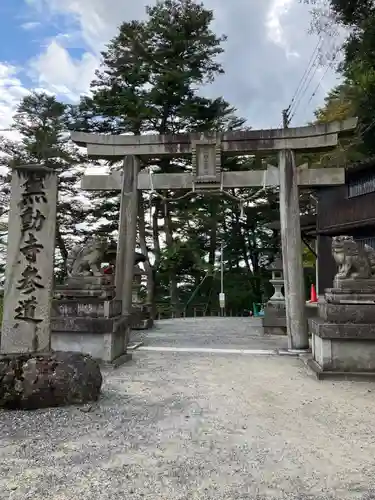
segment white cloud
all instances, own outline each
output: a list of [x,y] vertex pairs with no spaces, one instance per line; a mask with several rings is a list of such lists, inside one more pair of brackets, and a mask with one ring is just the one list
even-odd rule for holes
[[98,60],[96,56],[86,51],[80,59],[73,59],[69,54],[67,50],[54,39],[47,47],[45,51],[30,62],[31,75],[38,84],[43,86],[52,92],[65,97],[72,101],[76,101],[80,95],[87,92],[95,71],[98,66]]
[[96,53],[103,49],[104,45],[113,37],[120,23],[125,20],[140,18],[145,16],[145,6],[154,1],[139,0],[135,1],[104,0],[26,0],[29,4],[34,6],[42,15],[46,12],[52,15],[64,15],[69,17],[71,25],[74,22],[79,28],[83,40],[89,49]]
[[267,15],[266,26],[268,39],[277,45],[285,49],[287,57],[296,56],[294,57],[299,57],[299,52],[290,49],[289,42],[282,24],[282,19],[290,10],[293,4],[294,0],[273,0]]
[[41,26],[41,23],[39,22],[27,22],[23,24],[22,23],[21,27],[26,30],[30,31],[35,29]]
[[[148,2],[144,0],[137,2],[132,2],[113,0],[60,0],[27,0],[28,4],[34,7],[40,17],[48,16],[64,16],[69,30],[56,36],[48,42],[45,50],[30,62],[31,75],[34,81],[61,97],[74,101],[78,100],[80,94],[87,93],[95,71],[100,66],[100,53],[108,42],[116,33],[119,23],[123,21],[141,17],[145,15],[145,6]],[[72,57],[68,50],[73,48],[86,49],[85,53],[79,58]]]
[[22,98],[29,92],[23,85],[17,75],[18,69],[14,66],[3,63],[0,62],[0,129],[8,129],[11,124],[13,115],[17,106]]
[[[308,35],[311,18],[308,7],[297,0],[238,0],[231,2],[224,0],[204,0],[205,7],[213,10],[215,18],[213,26],[217,33],[228,35],[225,51],[221,58],[226,74],[221,76],[204,92],[210,96],[222,96],[239,109],[239,115],[246,116],[253,127],[266,128],[279,125],[281,110],[287,106],[316,44],[316,37]],[[57,94],[59,98],[76,100],[80,94],[88,91],[89,84],[100,61],[100,52],[117,31],[121,22],[145,18],[145,5],[153,4],[155,0],[39,0],[24,0],[34,8],[36,21],[51,22],[60,29],[60,34],[47,41],[41,53],[32,60],[30,66],[35,83]],[[298,125],[312,118],[312,110],[323,101],[323,85],[335,81],[331,70],[316,95],[305,111],[298,116]],[[83,50],[85,54],[75,57],[71,49]],[[306,92],[306,103],[313,90]],[[317,84],[314,78],[312,86]]]

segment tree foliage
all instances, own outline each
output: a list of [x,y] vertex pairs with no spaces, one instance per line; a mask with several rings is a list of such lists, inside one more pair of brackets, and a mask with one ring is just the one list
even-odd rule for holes
[[337,25],[347,28],[347,35],[342,47],[342,60],[339,69],[344,81],[327,96],[326,103],[322,110],[318,110],[317,120],[329,118],[333,113],[339,116],[359,116],[359,130],[354,142],[350,148],[356,158],[375,154],[375,74],[374,70],[375,64],[375,2],[371,0],[327,0],[316,2],[308,1],[315,5],[315,16],[322,18],[330,17],[331,21]]
[[[79,191],[79,180],[84,168],[85,156],[70,142],[67,126],[69,119],[69,110],[68,106],[58,101],[53,97],[44,93],[32,93],[22,99],[16,111],[13,121],[13,129],[18,132],[20,140],[1,139],[0,144],[1,155],[0,162],[3,166],[10,169],[18,165],[27,164],[43,164],[55,170],[59,177],[59,194],[57,210],[57,223],[56,236],[57,258],[59,272],[58,277],[63,278],[66,273],[66,261],[69,248],[73,240],[78,235],[77,224],[84,222],[84,207]],[[4,193],[9,193],[9,185],[4,182],[3,189]]]
[[[216,57],[223,52],[222,44],[227,37],[216,35],[211,28],[214,13],[193,0],[166,0],[147,8],[147,20],[122,23],[117,34],[102,53],[102,63],[91,85],[92,96],[83,99],[75,112],[77,120],[71,125],[80,130],[135,134],[146,133],[172,134],[195,131],[220,131],[242,127],[245,121],[236,115],[235,109],[221,97],[211,100],[200,95],[200,86],[213,81],[223,70]],[[180,197],[181,191],[165,193],[151,199],[145,193],[140,203],[139,231],[141,248],[151,250],[150,255],[157,275],[156,294],[177,309],[183,307],[184,300],[199,283],[206,272],[214,268],[217,246],[233,223],[228,216],[228,202],[210,196],[172,201],[164,199]],[[106,221],[98,230],[114,232],[119,207],[117,195],[109,198],[108,194],[96,196],[93,203],[96,207],[90,216],[94,218],[105,215]],[[143,167],[166,173],[191,171],[191,164],[185,160],[166,159],[144,163]],[[243,260],[246,243],[245,228],[237,222],[236,237],[242,239],[240,256],[235,261]],[[238,161],[228,160],[224,169],[241,169]],[[239,214],[239,207],[235,206],[233,212]],[[247,255],[245,267],[249,268]],[[110,168],[119,168],[116,164]],[[204,286],[201,293],[206,293]]]

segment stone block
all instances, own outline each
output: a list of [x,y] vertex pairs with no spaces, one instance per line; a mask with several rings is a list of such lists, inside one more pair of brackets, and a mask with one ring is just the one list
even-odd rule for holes
[[285,335],[287,334],[287,330],[286,326],[264,326],[263,324],[263,335],[269,336],[272,335]]
[[315,360],[310,357],[305,358],[301,357],[302,360],[310,370],[314,374],[318,380],[336,380],[341,381],[345,380],[354,381],[375,381],[375,371],[371,372],[372,371],[340,371],[336,370],[322,369]]
[[375,294],[370,291],[362,290],[361,292],[353,291],[352,292],[348,291],[343,292],[337,289],[327,289],[325,292],[325,301],[329,303],[342,304],[375,304]]
[[326,322],[333,322],[338,324],[353,323],[357,324],[358,323],[364,324],[369,323],[375,323],[375,304],[370,303],[340,304],[323,302],[318,305],[319,317]]
[[121,314],[121,301],[117,300],[106,301],[98,298],[82,297],[84,298],[53,300],[52,306],[51,337],[52,348],[61,351],[72,351],[90,354],[94,358],[105,363],[114,363],[121,359],[127,360],[127,347],[129,339],[130,323],[129,317]]
[[84,276],[72,276],[67,278],[66,282],[62,285],[56,287],[57,290],[66,288],[69,289],[101,289],[104,287],[114,287],[114,279],[113,275],[106,275],[105,274],[98,276],[90,276],[92,275]]
[[[262,318],[263,332],[264,335],[287,335],[286,314],[285,302],[279,302],[269,301],[264,308],[264,317]],[[317,303],[306,303],[305,307],[306,315],[308,319],[317,317],[318,312],[318,308]]]
[[70,317],[67,316],[63,317],[52,317],[51,326],[52,331],[56,331],[75,332],[100,334],[121,332],[119,331],[125,331],[128,322],[128,318],[124,316],[120,316],[109,318],[82,317]]
[[363,279],[336,279],[335,277],[333,284],[333,289],[340,291],[349,293],[354,292],[360,293],[363,292],[370,292],[375,293],[375,279],[371,278]]
[[110,300],[114,299],[115,295],[115,288],[112,286],[107,286],[91,288],[79,288],[75,289],[66,286],[56,287],[54,295],[56,299],[68,298],[73,299],[83,299],[87,297],[96,298],[106,300]]
[[345,374],[365,372],[363,373],[375,372],[375,335],[372,340],[368,339],[351,340],[340,338],[323,338],[313,333],[312,338],[312,348],[313,360],[322,372],[326,371],[330,372],[347,373]]
[[151,306],[146,304],[140,305],[142,304],[132,304],[131,326],[132,330],[142,330],[151,328],[153,325],[153,320],[151,316]]
[[66,299],[56,300],[56,299],[52,301],[52,309],[54,317],[75,317],[98,318],[109,318],[121,315],[121,300],[102,301],[98,301],[97,298],[89,298],[85,297],[85,298],[73,300],[65,298]]
[[305,308],[307,321],[308,319],[314,318],[318,316],[318,303],[316,303],[306,302]]
[[286,322],[286,316],[285,301],[269,301],[264,308],[264,316],[262,317],[263,335],[286,335],[287,331]]
[[326,322],[320,318],[313,318],[310,322],[312,335],[313,333],[323,339],[366,340],[375,340],[375,324],[347,323],[338,324],[331,322]]

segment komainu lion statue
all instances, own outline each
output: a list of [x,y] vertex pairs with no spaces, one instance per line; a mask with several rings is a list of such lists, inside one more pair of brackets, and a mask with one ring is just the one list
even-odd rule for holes
[[[73,248],[68,256],[67,263],[67,267],[68,277],[97,276],[103,276],[103,271],[101,267],[104,262],[116,260],[116,245],[113,241],[109,243],[101,238],[92,238],[82,244],[78,244]],[[147,261],[147,257],[141,253],[135,252],[134,257],[134,264],[137,265],[141,262]]]
[[67,269],[69,277],[88,276],[102,276],[103,274],[101,269],[101,265],[104,260],[107,251],[108,243],[100,239],[93,238],[82,244],[76,245],[71,251],[67,260]]
[[361,246],[350,236],[336,236],[332,238],[332,254],[335,261],[338,266],[338,272],[335,277],[335,279],[358,279],[375,278],[375,250],[368,245]]

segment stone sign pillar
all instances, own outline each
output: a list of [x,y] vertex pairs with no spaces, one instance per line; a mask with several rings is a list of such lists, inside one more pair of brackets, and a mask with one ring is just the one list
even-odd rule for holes
[[101,391],[102,378],[99,366],[91,357],[80,353],[51,351],[51,303],[53,288],[57,193],[57,177],[55,172],[47,167],[36,165],[30,165],[14,169],[12,175],[7,258],[2,330],[0,344],[0,407],[10,409],[32,409],[83,403],[97,400]]
[[45,352],[50,349],[50,311],[53,282],[55,236],[57,193],[57,176],[52,170],[42,166],[31,165],[14,169],[12,175],[7,257],[2,328],[0,345],[2,354]]

